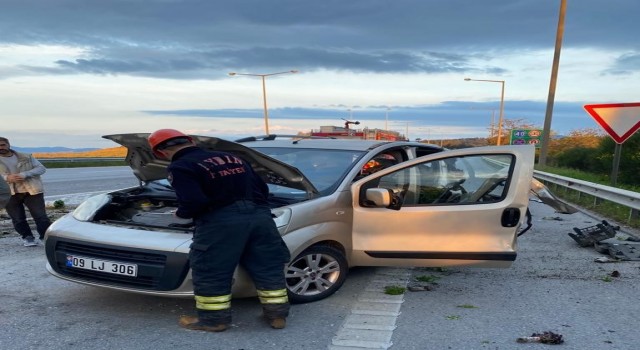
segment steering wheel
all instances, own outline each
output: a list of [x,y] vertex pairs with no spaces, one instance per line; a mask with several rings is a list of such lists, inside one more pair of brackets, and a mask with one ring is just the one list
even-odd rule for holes
[[[450,183],[444,186],[442,194],[435,199],[433,203],[454,203],[459,200],[461,196],[467,194],[467,192],[461,185],[467,179],[461,179]],[[452,192],[454,191],[460,191],[459,194]]]
[[493,177],[486,180],[469,198],[469,202],[488,201],[492,200],[496,200],[489,195],[489,194],[499,186],[504,185],[507,179],[506,177]]

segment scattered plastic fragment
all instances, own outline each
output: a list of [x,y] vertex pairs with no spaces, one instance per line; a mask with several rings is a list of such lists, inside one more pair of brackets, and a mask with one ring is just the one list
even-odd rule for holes
[[563,220],[562,218],[557,216],[554,217],[548,216],[541,218],[544,220],[564,221]]
[[534,333],[528,337],[523,337],[517,338],[517,343],[526,343],[537,342],[547,344],[560,344],[564,342],[562,335],[558,334],[548,331],[549,332],[538,333]]
[[596,243],[600,241],[614,237],[616,235],[616,231],[621,228],[618,226],[613,226],[609,224],[606,220],[602,220],[602,222],[593,226],[590,226],[582,229],[575,227],[573,229],[575,233],[568,233],[569,236],[576,241],[579,245],[583,247],[592,246]]
[[632,243],[627,242],[623,243],[616,243],[608,245],[608,251],[609,255],[617,259],[624,260],[636,261],[640,261],[640,245],[636,242]]
[[433,287],[429,285],[411,285],[407,287],[408,290],[413,292],[422,291],[432,291],[433,289]]
[[620,272],[616,270],[614,270],[613,272],[612,270],[611,277],[620,277]]
[[596,262],[601,263],[610,263],[619,262],[620,260],[607,257],[599,257],[593,260]]

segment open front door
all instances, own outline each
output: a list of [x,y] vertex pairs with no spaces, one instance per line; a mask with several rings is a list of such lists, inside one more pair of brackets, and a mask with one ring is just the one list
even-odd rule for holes
[[516,243],[517,231],[524,219],[528,205],[530,184],[533,172],[534,156],[534,147],[529,145],[485,147],[441,152],[399,164],[363,179],[352,185],[353,203],[353,258],[356,265],[391,266],[422,266],[426,267],[463,266],[508,267],[516,259]]

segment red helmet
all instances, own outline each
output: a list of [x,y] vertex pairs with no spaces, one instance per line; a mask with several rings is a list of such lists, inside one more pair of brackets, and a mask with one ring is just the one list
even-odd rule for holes
[[[152,151],[157,158],[161,159],[165,158],[162,153],[158,152],[158,148],[162,145],[169,146],[173,144],[177,144],[189,142],[193,142],[193,139],[189,136],[177,130],[173,129],[161,129],[154,132],[148,136],[148,142],[151,147]],[[171,140],[177,140],[174,142],[168,142]]]
[[161,129],[154,132],[148,136],[148,141],[150,146],[153,151],[156,151],[157,147],[161,144],[169,140],[177,138],[186,138],[192,141],[191,137],[177,130],[173,129]]

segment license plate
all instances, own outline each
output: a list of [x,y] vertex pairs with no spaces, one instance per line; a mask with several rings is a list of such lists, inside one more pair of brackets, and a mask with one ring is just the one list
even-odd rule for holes
[[133,277],[137,277],[137,265],[111,261],[78,256],[67,255],[66,260],[66,266],[69,267],[90,270],[113,274],[122,275]]

